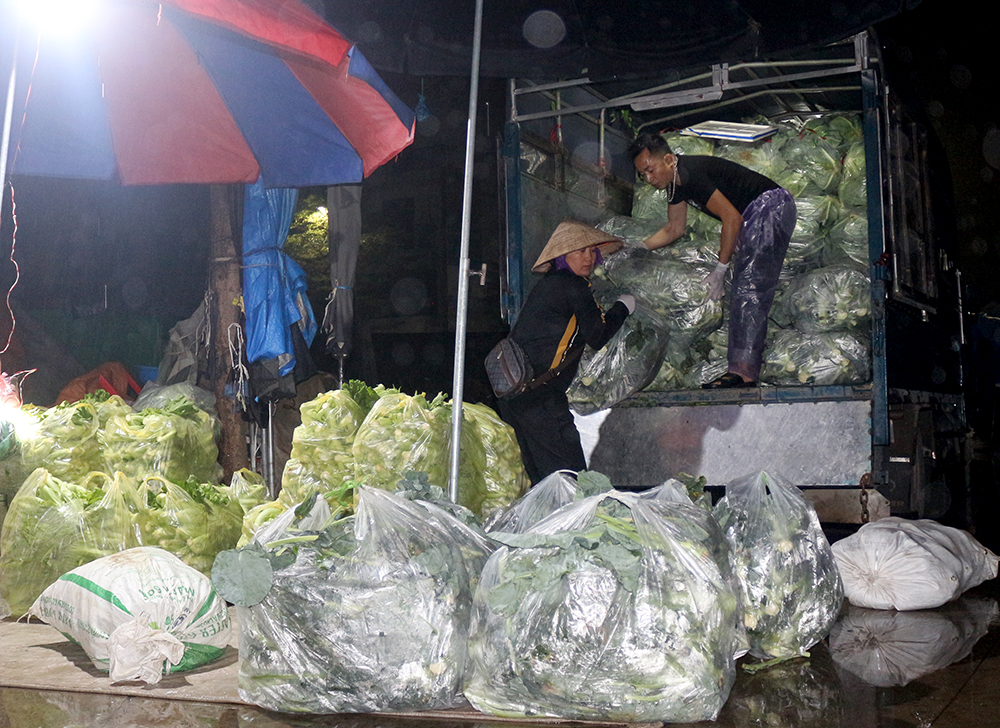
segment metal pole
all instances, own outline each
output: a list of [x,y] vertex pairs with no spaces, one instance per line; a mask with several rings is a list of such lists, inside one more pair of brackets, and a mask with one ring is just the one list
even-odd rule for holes
[[469,108],[464,178],[463,213],[461,233],[461,246],[458,271],[458,287],[453,378],[452,421],[452,434],[448,490],[450,499],[455,503],[458,498],[458,478],[460,458],[460,442],[463,412],[465,353],[468,305],[469,271],[469,247],[471,212],[471,200],[480,60],[483,6],[483,0],[476,0],[476,6],[471,71]]
[[[19,27],[15,32],[12,66],[10,74],[4,114],[3,135],[0,141],[0,196],[2,196],[6,181],[6,172],[12,123],[12,116],[14,97],[16,89],[16,73],[18,58],[19,36]],[[0,202],[0,208],[2,208],[2,202]]]
[[267,423],[265,432],[264,467],[267,486],[272,498],[277,498],[277,488],[275,479],[274,462],[273,416],[274,412],[274,404],[273,400],[267,400]]

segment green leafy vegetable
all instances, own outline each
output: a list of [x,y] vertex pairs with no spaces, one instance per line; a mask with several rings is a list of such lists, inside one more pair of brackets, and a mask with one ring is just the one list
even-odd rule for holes
[[273,582],[273,571],[270,561],[258,549],[247,548],[239,550],[226,550],[219,553],[214,560],[211,578],[218,594],[228,602],[241,607],[249,607],[260,603],[270,590]]
[[112,477],[100,472],[92,472],[78,484],[62,480],[40,467],[30,475],[11,503],[0,540],[0,594],[7,602],[14,616],[24,615],[46,587],[68,571],[101,557],[141,544],[136,524],[137,514],[143,507],[136,483],[122,474]]
[[[355,463],[353,449],[356,434],[365,416],[365,408],[359,405],[345,388],[323,393],[300,406],[301,423],[293,431],[291,454],[283,472],[281,499],[287,505],[298,503],[315,493],[325,493],[355,478]],[[342,505],[353,505],[353,492],[345,490]],[[361,395],[363,384],[356,382],[354,388]]]
[[218,462],[218,449],[215,437],[216,420],[187,397],[182,395],[171,400],[161,408],[148,408],[137,413],[130,410],[110,416],[104,427],[98,430],[97,437],[104,454],[104,469],[108,472],[122,472],[136,479],[158,474],[178,484],[192,478],[202,482],[219,482],[223,471]]
[[468,618],[474,588],[490,547],[485,538],[440,509],[372,488],[361,487],[356,515],[330,521],[325,501],[316,498],[263,528],[253,549],[271,561],[273,585],[260,603],[238,610],[241,635],[240,693],[242,698],[273,711],[329,713],[392,711],[455,707],[460,703],[466,661]]
[[490,556],[475,596],[470,641],[472,672],[464,694],[476,708],[488,714],[511,717],[552,717],[575,720],[694,722],[715,719],[734,681],[739,612],[723,536],[708,511],[686,503],[641,498],[637,495],[611,492],[570,503],[522,534],[491,533],[506,545]]
[[762,472],[727,485],[726,494],[715,507],[714,513],[730,544],[735,572],[743,593],[744,621],[750,642],[750,654],[763,659],[790,657],[801,654],[828,635],[842,607],[844,592],[832,551],[814,510],[805,501],[797,489],[779,477]]

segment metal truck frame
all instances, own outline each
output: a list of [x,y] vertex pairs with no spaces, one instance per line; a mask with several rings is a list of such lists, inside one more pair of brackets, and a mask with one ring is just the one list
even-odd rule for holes
[[[872,381],[846,386],[766,386],[745,390],[641,392],[607,411],[578,420],[592,468],[607,474],[618,487],[642,488],[683,473],[705,476],[712,487],[761,469],[776,472],[800,486],[826,522],[859,523],[888,514],[949,519],[958,526],[971,521],[966,459],[967,437],[961,354],[965,336],[962,320],[961,277],[937,219],[948,212],[941,205],[928,129],[892,91],[868,32],[809,55],[770,63],[720,64],[698,73],[666,79],[655,87],[617,80],[611,93],[587,79],[547,84],[510,80],[509,116],[499,160],[508,256],[500,303],[507,321],[513,321],[531,283],[530,267],[550,231],[567,216],[594,224],[617,214],[630,215],[634,171],[624,152],[628,140],[621,124],[645,113],[641,126],[680,127],[711,119],[735,121],[769,107],[770,117],[854,110],[862,115],[866,160],[872,323],[871,327]],[[653,109],[665,109],[666,117],[647,119]]]

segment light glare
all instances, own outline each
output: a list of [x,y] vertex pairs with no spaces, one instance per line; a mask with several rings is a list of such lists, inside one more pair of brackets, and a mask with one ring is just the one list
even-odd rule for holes
[[97,11],[99,0],[15,0],[19,8],[21,16],[30,28],[46,35],[65,36],[82,32],[89,26]]

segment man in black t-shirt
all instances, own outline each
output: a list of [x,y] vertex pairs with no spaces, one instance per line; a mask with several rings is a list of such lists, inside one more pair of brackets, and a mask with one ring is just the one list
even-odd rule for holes
[[655,134],[642,134],[629,145],[629,153],[639,174],[653,187],[668,192],[668,221],[654,234],[644,241],[647,248],[656,249],[673,243],[684,234],[689,204],[722,222],[718,265],[705,279],[708,296],[716,300],[722,298],[724,277],[731,264],[733,269],[730,306],[728,356],[728,371],[714,381],[704,384],[704,388],[755,387],[760,374],[769,312],[785,255],[796,221],[796,208],[791,194],[767,177],[728,160],[710,156],[678,156],[672,152],[666,140]]

